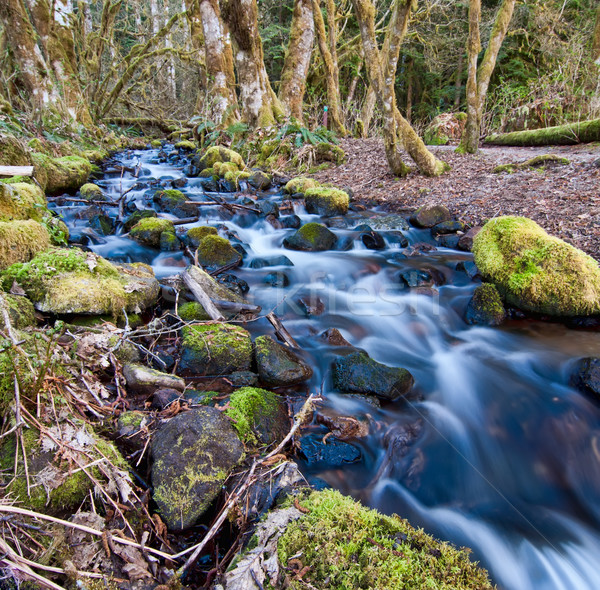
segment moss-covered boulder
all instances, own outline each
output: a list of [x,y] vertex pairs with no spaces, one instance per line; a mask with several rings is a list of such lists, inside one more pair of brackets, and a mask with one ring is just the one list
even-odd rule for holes
[[142,219],[131,228],[129,235],[135,241],[143,245],[156,248],[160,248],[161,242],[161,234],[164,232],[174,233],[174,226],[172,221],[166,219],[147,217]]
[[318,187],[319,183],[315,180],[311,178],[301,177],[297,177],[287,182],[284,188],[285,192],[289,194],[304,194],[309,189]]
[[31,164],[27,147],[22,141],[11,135],[5,134],[0,134],[0,164],[8,166],[27,166]]
[[17,220],[10,222],[0,222],[0,270],[3,270],[16,263],[23,263],[27,262],[37,254],[45,250],[50,247],[50,236],[46,228],[35,220]]
[[468,324],[475,325],[481,325],[496,326],[501,324],[506,317],[506,312],[501,298],[495,286],[488,283],[486,283],[476,288],[468,304],[465,316],[465,320]]
[[252,360],[252,343],[249,333],[242,328],[229,324],[199,324],[182,327],[181,356],[179,368],[183,374],[216,375],[224,375],[237,371],[246,371],[250,369]]
[[198,248],[202,240],[209,235],[218,235],[218,232],[216,228],[211,226],[198,226],[189,229],[186,233],[185,239],[189,246],[194,249]]
[[189,529],[206,510],[218,495],[231,470],[240,462],[244,455],[243,447],[232,425],[220,411],[211,407],[201,407],[175,416],[164,425],[154,434],[151,445],[153,462],[152,471],[153,498],[159,509],[162,519],[171,531]]
[[156,218],[158,213],[153,209],[147,209],[143,210],[139,210],[135,211],[128,216],[124,222],[122,227],[123,232],[128,232],[138,223],[143,219],[148,218]]
[[338,357],[331,366],[333,385],[337,391],[369,394],[393,401],[407,394],[411,389],[414,383],[413,377],[409,371],[403,368],[390,367],[373,360],[365,352],[357,352],[344,356]]
[[228,265],[239,265],[242,261],[242,256],[231,244],[228,240],[217,235],[209,234],[200,241],[197,250],[198,261],[203,267],[216,268]]
[[102,190],[98,185],[91,183],[85,183],[79,190],[81,198],[91,201],[106,201],[107,199]]
[[30,219],[41,221],[45,213],[47,213],[45,196],[42,190],[37,186],[33,184],[19,182],[10,184],[0,183],[0,221],[9,221],[17,219],[21,220]]
[[245,168],[244,160],[240,154],[230,149],[220,146],[213,146],[206,151],[199,160],[199,167],[201,171],[207,168],[213,168],[216,163],[230,162],[236,165],[239,170]]
[[346,215],[349,205],[349,195],[344,191],[337,189],[325,187],[308,188],[304,193],[305,197],[306,208],[309,213],[326,216]]
[[178,307],[178,314],[181,319],[187,322],[200,321],[206,321],[211,319],[209,314],[205,310],[203,306],[198,302],[186,302]]
[[38,254],[30,262],[14,264],[0,274],[3,288],[9,289],[15,280],[23,288],[38,310],[58,314],[102,315],[107,314],[119,315],[123,309],[128,312],[138,312],[154,304],[160,294],[160,286],[149,266],[142,264],[130,264],[114,265],[98,255],[76,249],[58,248],[54,247]]
[[231,419],[241,441],[250,446],[267,445],[283,439],[289,430],[289,422],[286,405],[282,399],[274,393],[263,389],[251,387],[244,387],[231,394],[225,414]]
[[337,236],[322,224],[312,222],[304,225],[292,235],[284,239],[283,244],[285,248],[293,250],[308,251],[326,251],[334,248],[337,242]]
[[340,147],[331,143],[325,142],[319,142],[315,147],[315,159],[316,163],[331,162],[337,165],[341,165],[345,161],[346,157],[344,150]]
[[[22,329],[36,324],[35,309],[32,303],[27,297],[21,296],[16,296],[0,292],[0,307],[3,301],[6,307],[12,328],[18,329]],[[0,314],[0,330],[6,330],[7,326],[5,325],[4,316]]]
[[158,190],[154,195],[153,200],[160,208],[162,210],[172,214],[179,218],[183,218],[192,217],[196,215],[198,211],[197,205],[188,203],[185,195],[181,191],[174,189]]
[[265,384],[275,386],[289,386],[301,383],[311,378],[313,374],[313,370],[305,360],[292,350],[275,341],[271,336],[265,335],[256,338],[254,343],[255,351],[255,357],[258,373],[261,379]]
[[501,296],[510,304],[526,311],[557,316],[580,316],[600,313],[600,268],[597,262],[586,254],[563,241],[548,234],[532,220],[521,217],[504,216],[489,221],[474,239],[473,248],[474,260],[482,275],[496,285]]
[[415,226],[421,228],[431,228],[443,222],[452,221],[452,216],[449,210],[443,205],[425,205],[417,210],[410,216],[409,221]]
[[188,140],[183,140],[178,142],[177,142],[174,147],[180,151],[186,152],[190,152],[195,150],[197,147],[196,143],[192,141]]
[[268,174],[260,170],[255,170],[249,175],[248,179],[248,183],[254,188],[258,190],[267,190],[271,185],[272,181],[272,177]]
[[367,588],[391,590],[421,590],[434,587],[439,590],[493,590],[487,572],[469,559],[469,550],[460,550],[448,543],[439,541],[397,516],[386,516],[374,510],[363,507],[358,503],[334,490],[324,490],[311,493],[307,498],[299,500],[303,513],[290,521],[277,543],[277,555],[280,567],[287,571],[300,554],[304,574],[300,577],[289,575],[281,586],[296,590],[308,587],[317,588]]
[[52,158],[42,153],[36,152],[31,155],[31,159],[34,166],[34,176],[45,191],[50,194],[55,194],[67,191],[74,191],[78,189],[86,183],[92,170],[92,166],[88,159],[77,156],[67,156],[59,158]]

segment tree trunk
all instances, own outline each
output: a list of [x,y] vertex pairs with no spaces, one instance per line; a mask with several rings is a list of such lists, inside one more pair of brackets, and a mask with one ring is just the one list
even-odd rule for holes
[[462,76],[462,72],[464,63],[464,56],[462,52],[459,55],[456,73],[455,78],[454,106],[454,110],[458,111],[460,107],[461,97]]
[[295,0],[288,47],[283,67],[279,92],[279,97],[286,115],[294,117],[301,123],[303,122],[303,100],[313,47],[314,39],[314,22],[312,6],[312,0]]
[[204,39],[206,70],[209,78],[210,92],[213,102],[210,109],[210,118],[217,124],[226,124],[238,120],[237,101],[235,90],[235,76],[233,66],[233,54],[229,34],[226,30],[222,21],[218,0],[199,0],[199,9]]
[[522,131],[496,135],[488,136],[485,141],[490,144],[497,145],[520,146],[572,145],[580,143],[600,142],[600,118],[588,121],[569,124],[539,129]]
[[[184,5],[187,21],[191,47],[199,55],[198,62],[205,56],[205,47],[200,10],[199,0],[184,0]],[[198,71],[200,83],[200,87],[198,90],[194,113],[197,114],[201,112],[204,103],[206,90],[208,84],[206,68],[204,63],[198,63]]]
[[592,43],[592,58],[594,62],[598,65],[600,65],[600,7],[598,7],[596,11],[595,26],[593,34]]
[[258,10],[256,0],[224,0],[223,5],[223,16],[231,34],[234,47],[234,55],[240,94],[240,99],[243,121],[253,128],[268,127],[283,117],[283,109],[270,84],[264,63],[262,43],[258,28]]
[[319,0],[312,0],[315,30],[321,55],[323,60],[326,78],[328,108],[328,112],[332,127],[335,132],[341,135],[346,135],[347,132],[343,123],[343,119],[341,111],[341,104],[339,88],[339,75],[336,75],[337,70],[337,66],[331,53]]
[[[177,96],[175,62],[172,51],[167,54],[167,66],[166,70],[167,78],[167,85],[169,97],[172,101],[176,101]],[[172,34],[170,31],[165,38],[165,48],[169,50],[173,49]],[[169,4],[168,0],[165,0],[164,7],[164,23],[166,24],[169,19]]]
[[389,26],[389,41],[386,48],[386,56],[381,56],[377,46],[374,20],[375,10],[371,0],[352,0],[361,34],[369,78],[384,117],[384,142],[388,163],[393,174],[404,175],[410,170],[402,161],[399,152],[401,142],[422,173],[431,176],[436,176],[447,170],[447,165],[438,159],[430,152],[411,126],[401,115],[396,106],[394,83],[401,38],[406,31],[408,15],[414,0],[396,0]]
[[479,34],[479,24],[481,13],[481,0],[470,0],[469,17],[469,39],[468,43],[469,75],[467,83],[467,121],[464,134],[458,150],[476,154],[478,147],[485,102],[490,81],[497,61],[497,57],[507,32],[514,10],[516,0],[503,0],[498,10],[491,33],[489,42],[480,66],[477,69],[477,58],[481,48]]
[[[22,0],[0,0],[0,19],[4,24],[4,30],[11,53],[18,68],[17,80],[24,90],[24,95],[34,113],[41,118],[44,114],[53,112],[57,114],[65,110],[60,96],[53,82],[50,69],[45,58],[36,42],[36,33],[30,20]],[[49,23],[44,24],[49,31]]]
[[406,119],[410,125],[412,117],[412,107],[413,103],[412,99],[413,91],[413,78],[414,60],[410,59],[407,66],[407,80],[406,113]]
[[375,107],[377,100],[373,87],[369,85],[363,106],[361,111],[362,131],[362,137],[364,138],[368,137],[369,133],[370,124],[373,117]]

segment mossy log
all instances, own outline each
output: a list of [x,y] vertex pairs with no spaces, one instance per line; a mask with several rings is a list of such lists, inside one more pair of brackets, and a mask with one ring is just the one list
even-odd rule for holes
[[495,145],[518,146],[574,145],[580,143],[586,143],[600,141],[600,119],[594,119],[594,120],[550,127],[542,129],[520,131],[509,133],[492,135],[486,138],[485,143]]

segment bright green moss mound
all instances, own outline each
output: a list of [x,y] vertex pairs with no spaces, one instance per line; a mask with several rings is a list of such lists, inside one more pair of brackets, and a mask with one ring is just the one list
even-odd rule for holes
[[492,589],[486,572],[468,559],[468,550],[459,550],[447,543],[439,542],[419,529],[415,529],[406,521],[397,517],[389,517],[367,508],[333,490],[312,493],[301,505],[310,510],[297,521],[292,522],[278,542],[278,555],[280,563],[286,568],[289,559],[300,557],[302,565],[311,567],[301,580],[290,579],[290,588],[299,590],[311,584],[313,588],[345,590],[363,589],[384,590],[421,590],[430,588],[440,590]]
[[239,170],[245,168],[244,160],[240,154],[230,149],[219,146],[213,146],[208,149],[200,160],[200,168],[212,168],[217,163],[230,162],[236,165]]
[[26,263],[37,254],[50,246],[50,236],[46,228],[35,220],[19,220],[10,222],[0,222],[0,271],[16,263]]
[[347,213],[349,205],[349,196],[345,191],[333,188],[323,187],[308,188],[305,192],[305,197],[306,207],[308,212],[326,216],[343,215]]
[[139,243],[148,246],[157,248],[160,247],[161,235],[164,232],[174,233],[174,226],[172,221],[166,219],[151,217],[147,217],[141,219],[136,225],[131,228],[130,233],[130,237]]
[[103,193],[102,189],[98,185],[91,183],[85,183],[80,189],[80,193],[81,197],[87,200],[100,200],[104,201],[106,198]]
[[37,186],[29,183],[21,182],[8,184],[0,183],[0,221],[10,221],[16,219],[22,220],[27,219],[33,219],[40,222],[44,213],[47,213],[45,196],[41,189]]
[[245,387],[239,389],[231,395],[228,406],[225,414],[233,420],[233,425],[236,430],[241,441],[247,444],[255,445],[259,442],[255,430],[257,423],[265,418],[270,419],[274,418],[278,413],[278,407],[279,399],[277,395],[269,391],[263,389],[250,387]]
[[225,238],[215,235],[209,234],[200,241],[197,252],[198,254],[198,262],[203,266],[211,267],[216,266],[218,267],[241,262],[241,256],[239,252],[235,250],[229,241]]
[[218,232],[216,228],[211,226],[197,226],[189,229],[186,234],[186,237],[191,247],[197,248],[202,240],[209,235],[218,235]]
[[191,302],[187,302],[183,304],[178,307],[178,314],[181,319],[187,322],[194,321],[205,321],[211,319],[209,315],[205,310],[203,306],[197,302],[193,301]]
[[600,313],[600,269],[597,262],[586,254],[563,241],[548,234],[532,220],[521,217],[504,216],[489,221],[474,239],[473,248],[475,263],[485,277],[495,284],[498,290],[508,303],[527,311],[558,316],[574,316]]
[[319,186],[318,182],[311,178],[298,177],[291,180],[285,185],[284,189],[287,193],[292,194],[300,193],[303,194],[309,189],[315,188]]
[[76,156],[67,156],[60,158],[52,158],[42,153],[35,153],[31,155],[31,159],[34,166],[34,176],[47,193],[54,194],[65,191],[76,190],[86,183],[92,170],[92,165],[87,159]]

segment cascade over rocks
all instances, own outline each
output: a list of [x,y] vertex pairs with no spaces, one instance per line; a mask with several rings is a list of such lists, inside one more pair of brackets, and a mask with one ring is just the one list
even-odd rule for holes
[[170,530],[174,531],[186,529],[193,525],[217,496],[232,469],[240,462],[244,455],[243,447],[232,425],[220,411],[211,407],[202,407],[179,414],[160,427],[153,437],[151,446],[153,462],[152,471],[153,497],[158,506],[162,519]]

